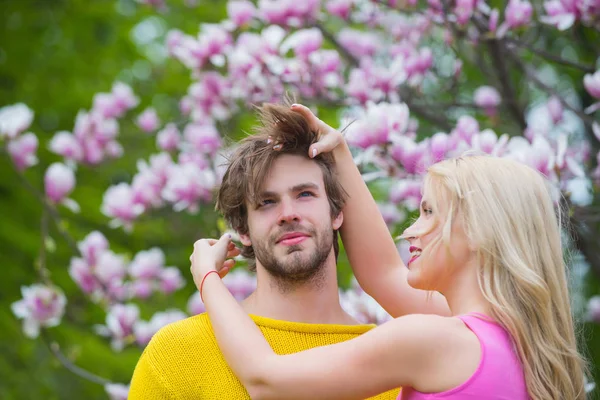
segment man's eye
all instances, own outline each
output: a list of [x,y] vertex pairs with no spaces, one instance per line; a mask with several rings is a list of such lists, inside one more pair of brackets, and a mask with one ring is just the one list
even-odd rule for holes
[[314,195],[313,193],[308,191],[304,191],[299,194],[299,197],[313,197]]
[[265,199],[260,202],[257,207],[259,208],[267,205],[275,203],[274,202],[274,201],[270,199]]

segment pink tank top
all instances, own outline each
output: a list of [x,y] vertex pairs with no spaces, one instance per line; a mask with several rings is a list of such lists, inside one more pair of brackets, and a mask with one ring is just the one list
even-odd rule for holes
[[425,400],[430,399],[459,400],[529,400],[522,367],[515,353],[510,336],[501,326],[482,314],[470,314],[458,316],[466,326],[473,331],[479,340],[481,347],[481,359],[478,367],[472,376],[467,381],[452,389],[437,393],[421,393],[409,387],[403,388],[397,400]]

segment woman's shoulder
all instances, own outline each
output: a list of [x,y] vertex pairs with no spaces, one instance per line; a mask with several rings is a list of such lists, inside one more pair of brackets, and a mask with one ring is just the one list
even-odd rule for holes
[[423,354],[430,353],[438,356],[445,353],[451,349],[452,352],[461,351],[477,350],[479,347],[479,341],[477,337],[460,318],[426,314],[411,314],[405,316],[399,317],[375,329],[376,330],[389,324],[389,328],[392,333],[403,341],[407,341],[419,351]]

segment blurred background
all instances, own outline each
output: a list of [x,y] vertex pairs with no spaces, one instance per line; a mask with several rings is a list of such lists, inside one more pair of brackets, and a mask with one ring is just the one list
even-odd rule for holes
[[[223,156],[256,122],[251,105],[283,100],[286,92],[311,107],[331,126],[347,129],[346,136],[393,235],[399,235],[416,214],[420,182],[428,164],[471,148],[521,160],[549,176],[569,209],[570,228],[565,231],[575,316],[581,323],[581,341],[591,363],[590,389],[599,378],[600,338],[600,220],[600,143],[599,106],[600,7],[581,0],[556,1],[278,0],[240,1],[196,0],[4,0],[0,2],[0,266],[0,399],[124,398],[136,363],[151,335],[165,324],[203,311],[189,272],[189,256],[196,238],[219,236],[228,228],[214,211],[213,192],[223,171]],[[338,266],[343,306],[363,322],[382,323],[389,317],[354,283],[347,259],[342,255]],[[255,282],[242,263],[229,277],[228,286],[241,299],[251,291]]]

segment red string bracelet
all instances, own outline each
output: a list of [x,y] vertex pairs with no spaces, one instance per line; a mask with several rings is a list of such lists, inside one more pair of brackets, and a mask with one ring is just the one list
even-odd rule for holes
[[218,271],[214,270],[210,270],[212,271],[207,272],[204,276],[201,282],[200,289],[200,293],[202,302],[204,302],[203,300],[202,291],[203,285],[206,278],[212,273],[217,273],[218,275]]

